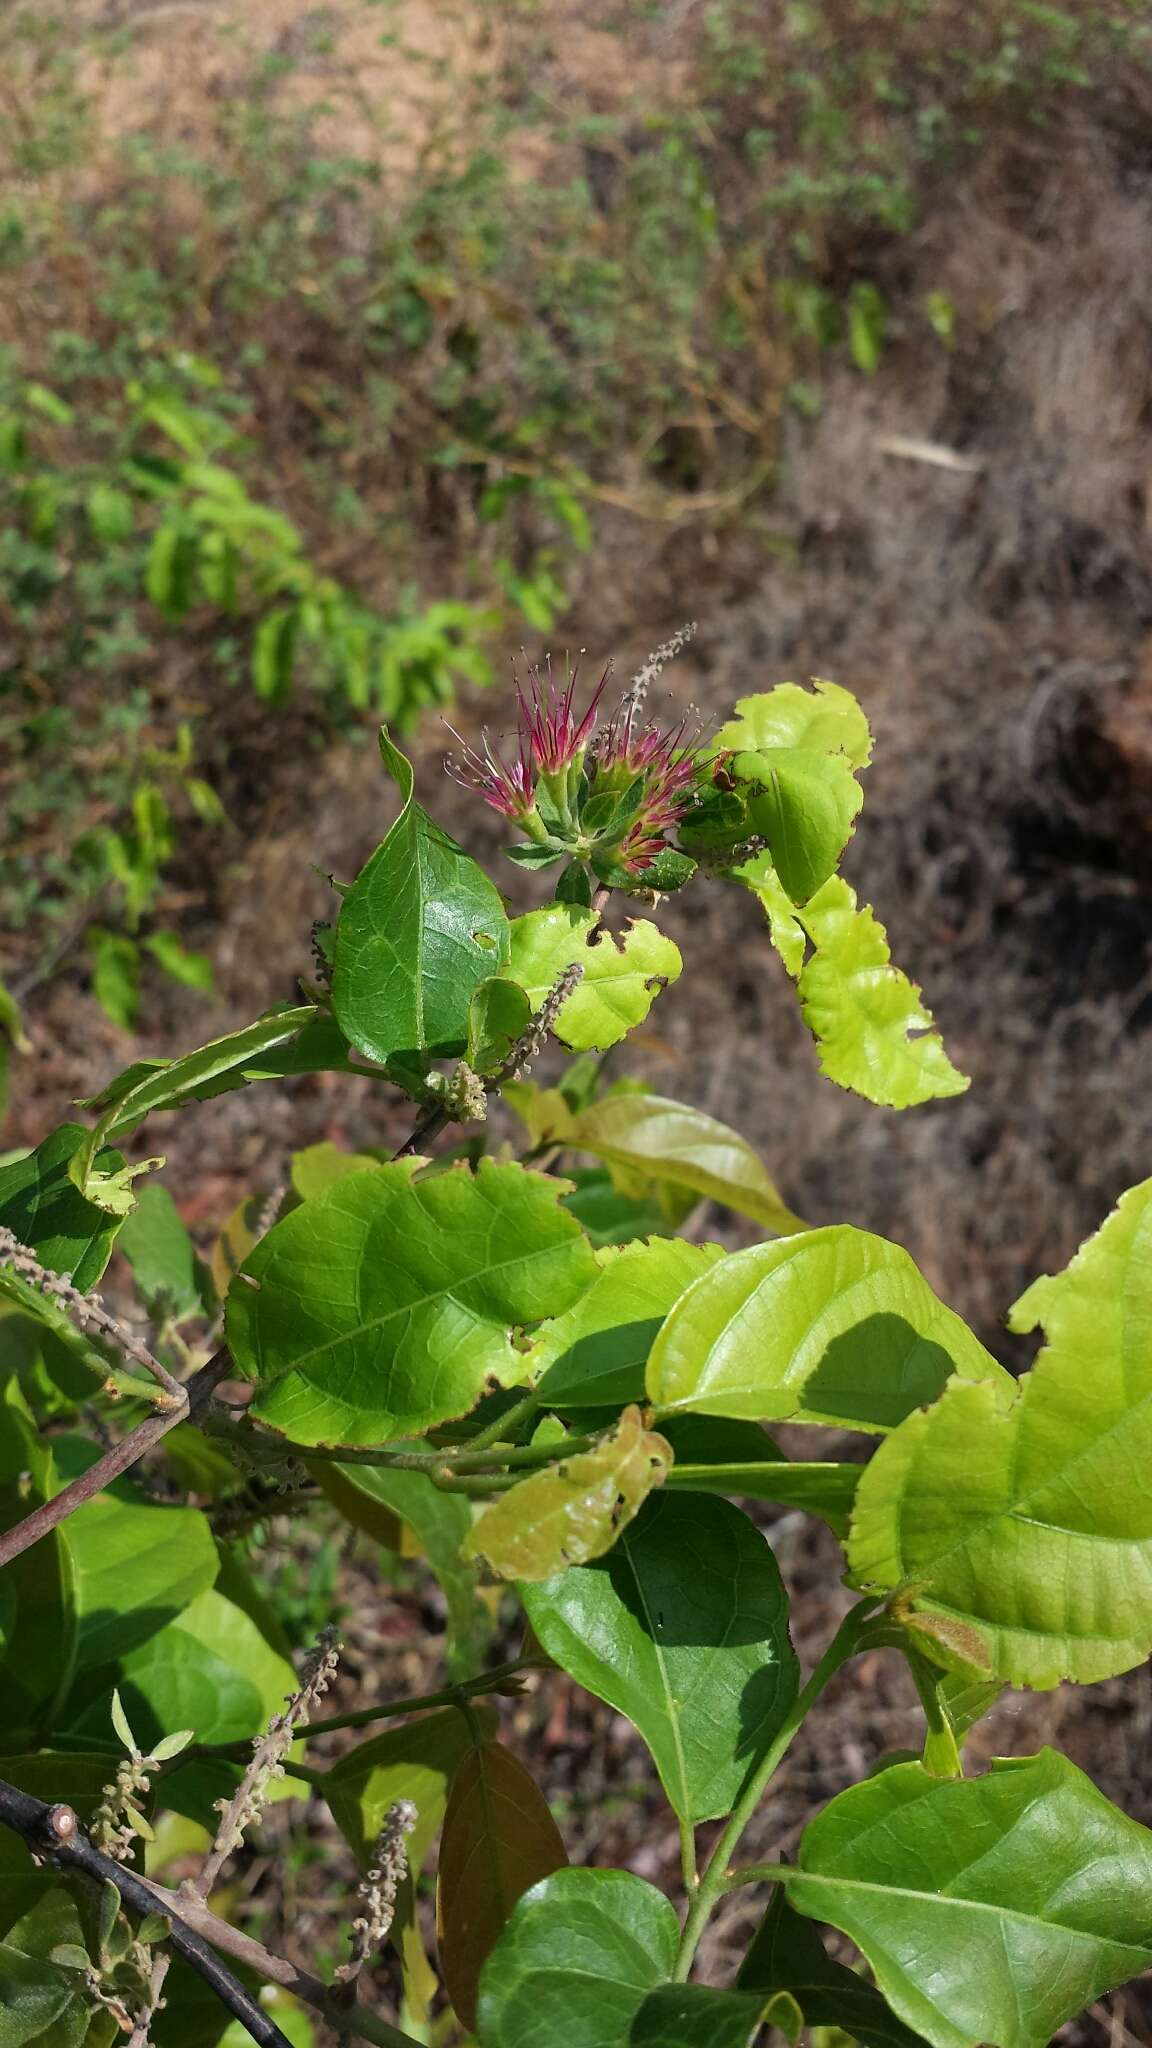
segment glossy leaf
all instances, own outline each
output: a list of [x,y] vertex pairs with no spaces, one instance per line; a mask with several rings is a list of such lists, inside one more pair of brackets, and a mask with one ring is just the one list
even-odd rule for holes
[[124,1205],[118,1201],[116,1177],[97,1164],[97,1155],[107,1140],[131,1132],[152,1111],[176,1106],[217,1079],[293,1039],[317,1014],[314,1006],[308,1005],[275,1013],[171,1062],[141,1062],[84,1106],[102,1109],[101,1117],[69,1162],[69,1176],[90,1201],[124,1214]]
[[474,1747],[455,1774],[448,1799],[439,1852],[437,1891],[437,1933],[441,1970],[456,2015],[466,2029],[474,2028],[480,1974],[518,1900],[533,1886],[568,1864],[563,1841],[543,1794],[522,1764],[497,1742]]
[[[68,1553],[75,1634],[74,1665],[77,1670],[91,1669],[115,1661],[159,1631],[214,1582],[220,1565],[207,1518],[195,1509],[155,1505],[119,1485],[74,1511],[62,1526],[62,1538]],[[171,1725],[188,1725],[186,1715]]]
[[804,1016],[817,1041],[821,1070],[830,1078],[875,1103],[900,1108],[964,1092],[970,1083],[951,1063],[918,988],[892,965],[886,934],[869,907],[858,908],[855,893],[841,877],[833,877],[798,914],[815,948],[799,977],[799,995]]
[[1120,1813],[1068,1760],[1047,1749],[1036,1756],[995,1762],[986,1777],[963,1781],[934,1779],[916,1762],[895,1766],[839,1795],[808,1827],[801,1841],[798,1870],[788,1878],[788,1900],[798,1911],[839,1928],[860,1947],[889,2006],[935,2048],[1046,2048],[1051,2036],[1083,2006],[1152,1963],[1152,1833]]
[[638,1406],[626,1407],[616,1428],[602,1438],[591,1451],[575,1454],[526,1478],[484,1508],[464,1547],[464,1556],[484,1558],[497,1576],[539,1583],[570,1566],[581,1565],[607,1552],[665,1476],[673,1454],[665,1439],[643,1427]]
[[619,935],[602,928],[594,912],[566,904],[552,904],[513,921],[508,972],[527,992],[533,1011],[537,1011],[565,968],[579,961],[584,969],[583,979],[558,1012],[555,1030],[560,1041],[576,1050],[603,1049],[616,1044],[646,1017],[659,988],[678,978],[683,964],[678,948],[647,920],[631,920]]
[[336,1018],[352,1043],[374,1060],[417,1051],[443,1057],[463,1053],[467,1042],[469,1006],[474,990],[505,966],[508,954],[508,923],[500,894],[475,862],[414,802],[411,765],[382,732],[381,749],[386,767],[401,789],[402,807],[397,819],[344,898],[337,931],[332,997]]
[[519,1902],[483,1972],[478,2009],[478,2038],[482,2048],[557,2048],[626,2048],[631,2022],[647,1994],[671,1974],[679,1942],[679,1923],[671,1903],[649,1883],[622,1870],[562,1870],[533,1887]]
[[409,1865],[414,1873],[421,1869],[444,1814],[449,1786],[463,1759],[474,1750],[473,1725],[483,1741],[494,1735],[497,1716],[491,1708],[472,1706],[467,1717],[454,1707],[410,1719],[347,1752],[325,1775],[324,1793],[335,1821],[363,1869],[371,1863],[375,1843],[390,1806],[400,1799],[412,1800],[418,1810],[418,1821],[409,1839]]
[[736,700],[735,715],[718,730],[711,746],[714,752],[807,747],[829,754],[843,753],[856,770],[867,766],[871,757],[872,738],[867,719],[855,696],[842,686],[822,678],[812,678],[812,691],[787,681],[770,690]]
[[[259,1734],[297,1686],[292,1665],[253,1616],[215,1587],[200,1593],[170,1623],[118,1660],[117,1686],[138,1742],[149,1752],[166,1732],[191,1727],[198,1743],[223,1743]],[[93,1737],[107,1729],[108,1707],[104,1697],[90,1705],[75,1727],[78,1733]]]
[[750,1419],[791,1419],[876,1431],[892,1428],[919,1405],[937,1396],[951,1375],[988,1382],[987,1399],[994,1406],[1010,1397],[1013,1382],[957,1316],[938,1299],[903,1248],[849,1226],[831,1226],[730,1255],[683,1294],[653,1345],[647,1369],[648,1397],[659,1407]]
[[795,980],[800,974],[807,949],[805,928],[774,867],[770,853],[760,852],[732,871],[734,877],[756,896],[766,916],[771,940],[789,975]]
[[778,1234],[804,1227],[786,1206],[757,1155],[737,1133],[701,1111],[656,1095],[624,1093],[607,1096],[571,1118],[560,1133],[561,1141],[601,1159],[621,1171],[684,1188],[747,1215]]
[[651,1346],[669,1310],[691,1282],[723,1258],[721,1247],[668,1239],[604,1250],[598,1254],[599,1276],[568,1312],[543,1324],[525,1357],[526,1375],[534,1380],[544,1403],[564,1410],[615,1406],[644,1398],[644,1368]]
[[178,1318],[200,1312],[203,1304],[195,1249],[171,1194],[161,1184],[142,1188],[134,1211],[124,1222],[119,1245],[132,1268],[136,1283],[145,1302],[151,1307],[158,1307],[165,1315]]
[[[69,1275],[76,1287],[85,1292],[96,1287],[105,1271],[121,1222],[85,1198],[69,1177],[68,1164],[89,1134],[81,1125],[65,1124],[51,1133],[35,1150],[0,1169],[0,1222],[52,1272]],[[96,1164],[101,1172],[114,1172],[125,1165],[121,1153],[105,1151]]]
[[362,1464],[343,1467],[318,1459],[310,1470],[336,1508],[352,1523],[391,1548],[424,1558],[439,1582],[447,1608],[449,1669],[453,1677],[469,1676],[483,1663],[492,1621],[478,1596],[478,1572],[460,1555],[473,1523],[470,1505],[465,1496],[438,1489],[424,1472]]
[[667,1795],[682,1820],[699,1821],[728,1813],[750,1767],[771,1739],[794,1700],[798,1674],[789,1639],[787,1600],[773,1553],[765,1539],[744,1514],[724,1500],[701,1494],[652,1498],[605,1558],[523,1591],[528,1618],[545,1651],[579,1683],[632,1720],[651,1750]]
[[[923,1647],[945,1664],[967,1666],[1011,1684],[1048,1687],[1067,1677],[1087,1684],[1142,1663],[1152,1645],[1152,1500],[1147,1481],[1152,1445],[1152,1180],[1129,1192],[1061,1275],[1036,1281],[1016,1305],[1010,1321],[1020,1331],[1043,1322],[1048,1342],[1004,1413],[989,1386],[953,1384],[931,1409],[911,1414],[879,1452],[858,1490],[849,1555],[854,1576],[861,1584],[910,1587]],[[974,1638],[972,1656],[948,1640],[957,1628]]]
[[627,2039],[630,2048],[748,2048],[757,2031],[764,2001],[749,1992],[713,1989],[696,1983],[659,1986],[647,1995],[633,2019]]
[[738,1986],[767,1996],[785,1993],[795,2000],[804,2023],[810,2027],[840,2027],[863,2048],[923,2048],[923,2037],[914,2033],[892,2012],[876,1988],[851,1969],[829,1957],[814,1927],[788,1904],[785,1887],[776,1887],[763,1919],[749,1947],[737,1979]]
[[475,1175],[460,1166],[413,1185],[420,1161],[406,1160],[347,1177],[279,1222],[248,1256],[242,1282],[229,1291],[227,1333],[239,1371],[260,1382],[252,1413],[301,1442],[367,1444],[425,1431],[438,1421],[467,1413],[490,1380],[508,1386],[523,1376],[522,1356],[511,1345],[512,1329],[570,1304],[597,1275],[594,1256],[576,1221],[559,1206],[556,1183],[516,1165],[482,1161]]
[[752,828],[766,839],[776,873],[792,903],[803,904],[834,875],[864,798],[848,758],[806,746],[736,755],[735,772],[758,785],[748,804]]

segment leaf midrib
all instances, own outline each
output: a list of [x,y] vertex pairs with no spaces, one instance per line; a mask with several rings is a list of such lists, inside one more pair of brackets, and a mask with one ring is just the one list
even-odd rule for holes
[[889,1885],[860,1879],[840,1877],[799,1866],[780,1880],[787,1884],[797,1877],[852,1892],[877,1894],[887,1899],[907,1899],[917,1902],[991,1914],[1051,1933],[1065,1934],[1079,1941],[1123,1950],[1142,1960],[1135,1967],[1142,1970],[1149,1950],[1111,1936],[1097,1934],[1009,1906],[967,1898],[946,1892],[925,1892],[909,1887]]

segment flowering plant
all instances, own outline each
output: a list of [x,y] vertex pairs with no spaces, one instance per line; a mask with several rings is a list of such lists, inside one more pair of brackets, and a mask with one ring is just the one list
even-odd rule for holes
[[[518,746],[465,748],[456,771],[522,830],[521,865],[562,866],[554,900],[514,916],[492,880],[416,801],[412,768],[385,733],[382,756],[401,798],[395,822],[348,888],[299,1001],[172,1061],[138,1061],[0,1175],[0,1655],[7,1753],[0,1767],[0,2043],[45,2048],[216,2048],[232,2019],[267,2048],[307,2039],[310,2009],[338,2035],[395,2048],[468,2041],[492,2048],[745,2048],[768,2037],[879,2048],[1041,2048],[1073,2012],[1152,1963],[1152,1837],[1052,1749],[967,1773],[964,1740],[1004,1688],[1091,1682],[1133,1668],[1152,1648],[1146,1467],[1152,1450],[1152,1181],[1129,1191],[1064,1273],[1036,1281],[1011,1311],[1012,1328],[1046,1332],[1037,1362],[1018,1385],[896,1246],[851,1225],[806,1228],[737,1130],[635,1084],[610,1085],[603,1060],[680,975],[681,954],[656,921],[666,889],[717,877],[755,897],[831,1078],[898,1109],[965,1087],[913,985],[891,965],[883,930],[836,871],[860,805],[871,734],[856,699],[828,681],[745,696],[716,733],[644,721],[644,671],[600,725],[607,675],[584,710],[545,666],[521,686]],[[391,1157],[318,1145],[293,1155],[282,1188],[241,1205],[203,1260],[152,1169],[118,1149],[149,1117],[230,1089],[323,1072],[398,1094],[415,1105],[412,1131]],[[421,1554],[441,1586],[445,1686],[419,1698],[349,1698],[332,1626],[294,1669],[285,1621],[254,1580],[254,1529],[293,1530],[304,1515],[357,1532],[381,1557]],[[634,1724],[679,1835],[680,1897],[628,1870],[576,1868],[532,1768],[499,1733],[503,1696],[578,1684]],[[346,1958],[325,1977],[263,1945],[223,1873],[276,1798],[320,1796],[359,1866]],[[829,1681],[865,1651],[902,1659],[923,1709],[922,1747],[838,1791],[794,1844],[773,1839],[768,1787]],[[820,1517],[846,1553],[839,1623],[802,1679],[768,1521],[780,1507]],[[697,1975],[712,1918],[760,1894],[756,1927],[732,1984]],[[117,1246],[135,1277],[136,1311],[117,1318],[93,1291]],[[833,1433],[832,1456],[788,1455],[765,1426],[788,1420]],[[500,1094],[525,1126],[523,1157],[487,1146],[486,1112]],[[743,1216],[759,1236],[736,1252],[706,1238],[713,1206]],[[549,1089],[526,1077],[547,1036],[573,1055]],[[419,1886],[436,1839],[435,1965]],[[612,923],[616,891],[648,896],[653,916]],[[478,1126],[467,1146],[433,1156],[435,1136],[451,1122]],[[854,1966],[828,1952],[821,1927],[853,1945]],[[872,1448],[867,1463],[841,1453],[849,1431]]]

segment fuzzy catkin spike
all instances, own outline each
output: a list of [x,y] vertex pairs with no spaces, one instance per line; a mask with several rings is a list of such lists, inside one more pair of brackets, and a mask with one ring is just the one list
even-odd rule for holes
[[418,1810],[411,1800],[403,1799],[391,1804],[376,1842],[372,1863],[358,1889],[361,1911],[353,1922],[350,1937],[352,1956],[334,1972],[336,1982],[347,1987],[353,1986],[364,1964],[386,1939],[393,1921],[398,1890],[407,1870],[407,1837],[417,1825]]
[[626,708],[630,726],[642,709],[649,690],[662,671],[665,665],[677,657],[697,632],[697,622],[693,620],[686,623],[650,653],[629,682],[622,701]]
[[226,1860],[242,1842],[245,1832],[258,1819],[273,1781],[284,1776],[284,1760],[293,1743],[295,1727],[309,1720],[312,1711],[329,1688],[337,1670],[340,1648],[334,1628],[325,1629],[305,1662],[302,1687],[286,1700],[284,1711],[273,1717],[266,1732],[254,1741],[253,1756],[232,1799],[215,1803],[221,1818],[214,1841],[193,1887],[200,1898],[208,1897]]
[[0,1264],[7,1266],[20,1278],[60,1304],[82,1332],[92,1328],[108,1339],[129,1359],[143,1368],[158,1384],[162,1391],[159,1406],[169,1409],[186,1405],[187,1397],[179,1383],[152,1354],[139,1338],[106,1309],[100,1296],[94,1292],[84,1293],[73,1285],[70,1275],[56,1273],[45,1267],[30,1248],[22,1244],[8,1228],[0,1226]]
[[513,1044],[507,1057],[491,1085],[498,1086],[501,1082],[518,1078],[528,1069],[528,1063],[537,1057],[549,1032],[554,1026],[562,1008],[583,978],[585,970],[582,962],[575,962],[562,971],[524,1032]]

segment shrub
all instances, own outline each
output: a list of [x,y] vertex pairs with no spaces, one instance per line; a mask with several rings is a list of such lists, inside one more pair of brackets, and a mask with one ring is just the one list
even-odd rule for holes
[[[683,966],[657,921],[663,895],[715,879],[756,897],[831,1079],[897,1109],[965,1088],[912,984],[890,964],[882,928],[836,872],[859,807],[871,736],[856,699],[829,681],[747,696],[716,735],[646,723],[643,694],[681,635],[644,668],[611,712],[544,670],[522,683],[518,751],[466,746],[454,769],[514,827],[513,860],[558,877],[551,901],[511,919],[496,884],[417,803],[410,764],[385,732],[381,752],[401,803],[395,823],[342,897],[299,1003],[173,1061],[138,1061],[0,1177],[0,1271],[5,1351],[0,1604],[8,1754],[0,1771],[0,2007],[11,2041],[213,2042],[235,2015],[254,2040],[282,2044],[309,2005],[341,2033],[398,2048],[426,2038],[436,1991],[413,1888],[438,1830],[438,1974],[459,2029],[487,2048],[746,2046],[764,2024],[903,2048],[1040,2048],[1079,2007],[1152,1962],[1152,1838],[1053,1749],[964,1775],[964,1740],[1004,1687],[1088,1683],[1134,1667],[1152,1646],[1146,1511],[1151,1182],[1129,1191],[1065,1272],[1030,1286],[1010,1318],[1046,1344],[1018,1385],[932,1291],[904,1250],[851,1225],[806,1229],[737,1130],[626,1081],[608,1085],[600,1057],[643,1021]],[[241,1206],[205,1263],[152,1169],[117,1148],[151,1116],[222,1092],[311,1072],[359,1075],[412,1101],[412,1134],[391,1159],[319,1145],[296,1156],[287,1193]],[[327,1623],[296,1673],[288,1639],[331,1593],[269,1601],[251,1578],[253,1523],[320,1510],[387,1548],[421,1553],[440,1581],[448,1619],[444,1689],[328,1714],[338,1630]],[[532,1672],[558,1669],[635,1724],[680,1827],[684,1908],[629,1871],[568,1867],[564,1839],[530,1770],[499,1738],[497,1701]],[[364,1870],[348,1956],[327,1980],[282,1961],[236,1924],[219,1878],[269,1798],[318,1790]],[[903,1659],[924,1709],[923,1753],[877,1764],[808,1821],[794,1859],[741,1863],[740,1840],[797,1732],[841,1667],[874,1650]],[[741,1501],[783,1504],[822,1518],[843,1542],[853,1600],[802,1683],[775,1552]],[[765,1912],[731,1986],[691,1979],[699,1938],[725,1896],[762,1887]],[[789,1420],[871,1437],[868,1464],[786,1455],[761,1425]],[[737,1253],[682,1233],[703,1198],[753,1218],[766,1237]],[[357,1979],[391,1940],[405,1987],[400,2027],[358,1996]],[[162,1884],[166,1815],[198,1826],[203,1860],[179,1891]],[[522,1648],[486,1669],[490,1582],[515,1590]],[[117,1241],[133,1271],[139,1308],[117,1319],[93,1292]],[[487,1144],[487,1106],[501,1093],[526,1129],[522,1157]],[[317,1737],[389,1721],[322,1769],[306,1758]],[[548,1033],[572,1056],[555,1088],[527,1078]],[[856,1944],[860,1970],[828,1955],[821,1922]],[[435,1157],[432,1142],[449,1124],[476,1125],[474,1138]],[[243,1973],[289,1991],[298,2003],[257,2004]],[[723,1823],[701,1866],[697,1830]]]

